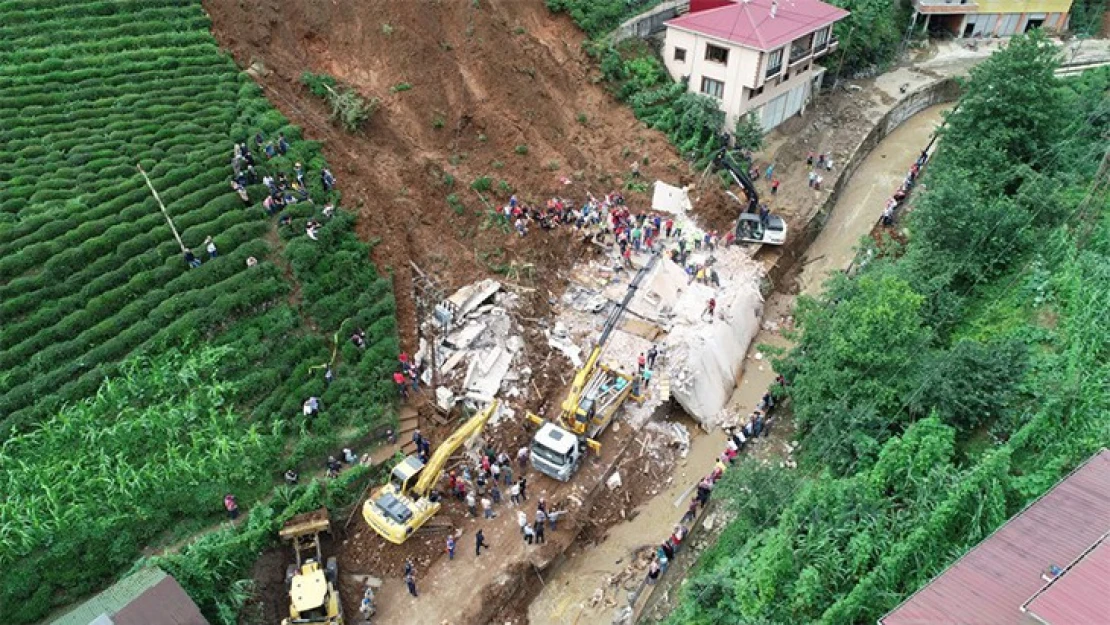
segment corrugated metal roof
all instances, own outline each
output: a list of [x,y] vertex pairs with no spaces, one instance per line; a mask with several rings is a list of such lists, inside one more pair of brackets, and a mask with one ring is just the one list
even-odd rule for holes
[[[743,46],[765,51],[774,50],[796,39],[846,17],[850,12],[817,0],[751,0],[738,2],[727,6],[690,13],[666,22],[667,26],[674,27],[709,36]],[[777,4],[773,18],[770,12],[773,4]]]
[[105,614],[111,616],[168,575],[159,568],[144,568],[131,575],[120,580],[108,588],[83,603],[73,610],[52,622],[52,625],[89,625],[98,617]]
[[[1006,624],[1023,622],[1022,604],[1046,584],[1043,574],[1049,566],[1065,567],[1074,561],[1110,529],[1110,451],[1103,449],[1041,497],[1011,519],[933,580],[880,620],[880,625]],[[1071,596],[1070,601],[1094,600],[1094,597]]]
[[197,607],[174,578],[168,576],[121,609],[113,617],[114,625],[209,625]]
[[1104,538],[1090,551],[1085,554],[1023,606],[1023,610],[1040,622],[1051,625],[1087,625],[1110,620],[1110,543]]
[[209,625],[196,606],[177,582],[159,568],[143,568],[86,601],[68,613],[51,622],[51,625],[90,625],[94,623],[103,623],[105,617],[110,617],[109,623],[117,625]]

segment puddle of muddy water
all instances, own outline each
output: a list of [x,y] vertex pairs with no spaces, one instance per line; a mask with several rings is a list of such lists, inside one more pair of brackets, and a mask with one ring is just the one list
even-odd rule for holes
[[[637,510],[637,515],[630,521],[612,527],[602,543],[568,551],[566,560],[552,572],[543,589],[529,607],[529,622],[535,625],[569,625],[610,622],[614,609],[611,605],[588,606],[597,588],[606,588],[608,598],[613,598],[614,590],[607,585],[607,578],[620,573],[638,548],[660,542],[668,535],[688,504],[688,490],[700,478],[711,471],[716,457],[724,447],[725,435],[719,431],[707,434],[694,427],[689,456],[672,468],[670,483]],[[806,253],[807,264],[798,279],[801,293],[816,295],[829,271],[843,270],[850,263],[859,239],[867,234],[881,212],[886,200],[899,184],[917,155],[941,122],[943,114],[952,105],[938,105],[925,110],[907,120],[879,144],[858,168],[831,212],[829,221]],[[786,348],[790,343],[777,331],[762,330],[753,341],[729,406],[744,415],[755,406],[764,391],[772,384],[775,374],[769,360],[757,357],[763,344]],[[776,293],[768,300],[764,315],[764,321],[778,322],[783,316],[791,314],[795,297]],[[616,596],[617,606],[625,606],[627,599]]]

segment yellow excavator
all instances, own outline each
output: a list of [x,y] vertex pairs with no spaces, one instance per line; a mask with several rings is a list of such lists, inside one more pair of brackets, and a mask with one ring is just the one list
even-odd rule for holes
[[495,399],[469,419],[438,447],[426,465],[417,457],[410,455],[396,465],[392,471],[389,482],[373,493],[363,506],[363,516],[369,526],[385,539],[395,544],[401,544],[436,513],[442,505],[433,491],[441,476],[447,461],[466,440],[480,432],[499,406],[499,401]]
[[307,624],[344,625],[342,606],[337,590],[338,580],[338,567],[334,556],[323,563],[320,542],[320,533],[331,531],[327,508],[323,508],[316,511],[295,516],[287,522],[279,532],[280,537],[291,542],[294,548],[296,563],[289,566],[286,572],[286,585],[290,600],[289,617],[282,620],[282,625]]
[[587,448],[600,451],[598,439],[611,422],[617,411],[627,398],[633,395],[637,385],[634,377],[601,363],[600,359],[605,345],[620,321],[643,280],[651,271],[659,256],[653,254],[632,280],[624,298],[610,313],[585,363],[576,373],[566,397],[561,405],[559,423],[550,422],[530,412],[525,416],[540,427],[533,438],[531,449],[531,463],[535,469],[557,480],[568,481],[578,468]]

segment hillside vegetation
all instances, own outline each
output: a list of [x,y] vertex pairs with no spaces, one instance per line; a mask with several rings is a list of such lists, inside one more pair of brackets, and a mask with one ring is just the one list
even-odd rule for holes
[[1104,319],[1110,296],[1110,203],[1107,191],[1107,138],[1110,134],[1110,71],[1092,72],[1066,81],[1055,78],[1056,51],[1039,33],[1018,37],[972,72],[965,94],[943,128],[939,151],[927,169],[906,225],[911,238],[903,250],[889,244],[854,277],[835,276],[821,298],[799,300],[796,346],[775,362],[791,384],[785,389],[800,433],[801,469],[795,470],[749,461],[728,472],[714,496],[737,515],[715,546],[704,552],[669,623],[789,622],[858,623],[875,621],[1110,440],[1110,337]]
[[[268,104],[255,84],[217,49],[200,2],[171,0],[73,2],[23,0],[0,2],[0,187],[0,486],[0,610],[15,623],[34,622],[53,608],[87,594],[128,569],[146,544],[205,526],[222,516],[222,494],[235,491],[244,507],[267,491],[287,465],[321,462],[340,436],[358,437],[390,422],[394,391],[389,376],[398,347],[392,286],[369,262],[369,248],[353,235],[353,217],[341,209],[327,219],[320,208],[342,198],[320,186],[320,150]],[[250,185],[248,208],[229,187],[233,142],[250,141],[259,178],[304,164],[311,199],[284,210],[289,222],[281,227],[261,209],[265,186]],[[136,165],[149,172],[184,242],[205,262],[191,270]],[[275,142],[280,131],[290,140],[289,153],[268,160],[252,139],[259,133]],[[325,409],[313,422],[303,418],[300,404],[309,396],[320,396]],[[368,347],[359,351],[345,338],[358,327],[366,330]],[[317,242],[304,236],[309,218],[323,222]],[[208,259],[203,242],[211,236],[219,257]],[[323,365],[332,364],[336,381],[326,386]]]

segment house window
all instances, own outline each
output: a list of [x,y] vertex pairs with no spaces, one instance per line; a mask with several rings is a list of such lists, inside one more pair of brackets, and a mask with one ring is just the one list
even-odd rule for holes
[[706,49],[706,54],[705,56],[706,60],[712,61],[724,64],[727,64],[728,60],[728,49],[710,44],[707,44]]
[[707,77],[702,77],[701,91],[702,93],[719,99],[723,99],[724,85],[722,81],[712,79]]
[[768,54],[767,68],[766,75],[768,77],[775,75],[781,70],[782,66],[783,49],[778,49]]
[[814,38],[814,48],[817,50],[821,50],[826,46],[828,39],[829,30],[827,28],[816,32]]
[[674,50],[674,60],[677,62],[685,62],[686,58],[686,50],[682,48],[677,48],[677,46]]

